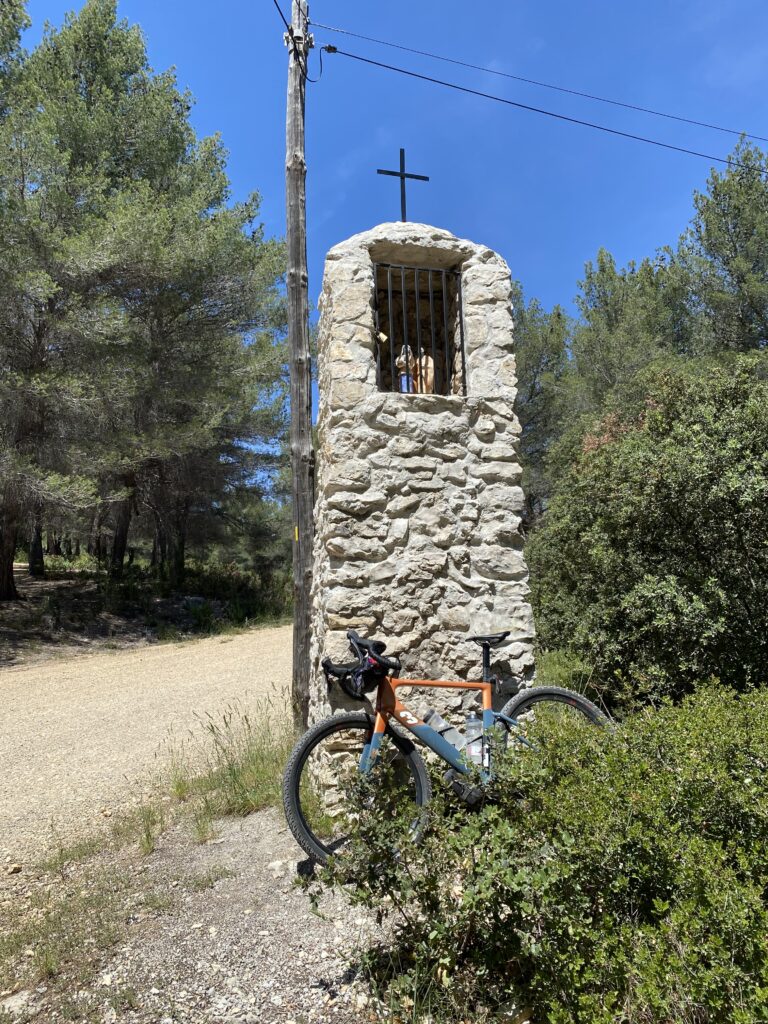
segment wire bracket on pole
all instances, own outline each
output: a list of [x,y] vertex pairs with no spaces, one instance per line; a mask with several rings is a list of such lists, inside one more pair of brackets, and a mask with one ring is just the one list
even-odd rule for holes
[[305,36],[301,33],[292,31],[283,33],[284,43],[287,47],[292,47],[296,50],[305,54],[315,46],[314,36],[311,32]]

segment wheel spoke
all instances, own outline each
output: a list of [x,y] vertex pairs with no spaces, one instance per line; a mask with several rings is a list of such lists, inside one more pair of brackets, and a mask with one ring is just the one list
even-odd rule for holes
[[305,753],[299,771],[297,807],[302,825],[313,841],[327,855],[340,852],[348,840],[350,832],[363,814],[405,799],[419,804],[420,798],[414,771],[408,757],[397,746],[389,734],[384,735],[378,752],[362,785],[360,770],[361,759],[365,746],[371,741],[371,728],[359,723],[339,723],[337,727],[318,737]]

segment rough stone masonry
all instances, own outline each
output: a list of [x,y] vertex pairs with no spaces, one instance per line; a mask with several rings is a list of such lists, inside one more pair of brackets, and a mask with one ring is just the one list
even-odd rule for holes
[[[520,525],[523,497],[517,449],[519,425],[513,410],[516,386],[510,271],[499,254],[434,227],[412,223],[385,223],[336,245],[328,254],[324,273],[318,343],[319,395],[314,563],[311,717],[314,721],[347,702],[338,687],[329,692],[319,663],[325,656],[349,661],[347,628],[387,641],[389,653],[401,657],[404,677],[480,679],[480,648],[466,640],[470,634],[511,630],[511,637],[495,652],[494,666],[504,674],[527,682],[533,675],[533,623]],[[381,391],[377,379],[374,263],[460,271],[461,300],[456,315],[464,318],[466,394],[406,394]],[[443,710],[459,710],[463,691],[429,691],[404,697],[415,710],[428,703]]]

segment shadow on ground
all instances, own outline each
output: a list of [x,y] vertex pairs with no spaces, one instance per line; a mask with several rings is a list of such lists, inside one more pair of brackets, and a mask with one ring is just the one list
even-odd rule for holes
[[113,648],[122,649],[163,638],[163,632],[187,626],[182,613],[182,599],[172,602],[158,598],[142,604],[120,596],[108,598],[103,586],[92,574],[72,572],[59,575],[51,574],[42,579],[30,576],[25,567],[15,566],[15,575],[20,601],[0,602],[0,668],[29,663],[60,655]]

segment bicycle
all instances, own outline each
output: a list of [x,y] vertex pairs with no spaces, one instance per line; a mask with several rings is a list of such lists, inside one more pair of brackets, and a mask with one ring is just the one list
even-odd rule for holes
[[[483,648],[483,676],[481,681],[456,681],[400,678],[401,665],[398,659],[384,657],[385,642],[361,638],[353,629],[346,634],[357,660],[347,664],[335,664],[328,658],[321,662],[329,688],[335,680],[352,699],[366,701],[366,694],[376,690],[375,711],[337,713],[313,726],[297,743],[284,771],[283,800],[287,822],[298,844],[313,861],[323,864],[347,841],[343,829],[348,826],[341,787],[326,784],[351,765],[374,782],[374,793],[387,778],[399,789],[397,799],[402,799],[403,790],[418,808],[425,808],[431,797],[431,781],[425,763],[411,739],[396,727],[402,727],[449,765],[445,779],[470,805],[482,799],[484,786],[493,779],[493,762],[496,745],[506,746],[509,739],[530,747],[524,716],[535,709],[537,736],[549,719],[575,715],[579,723],[602,726],[607,719],[591,701],[576,692],[553,686],[523,688],[498,713],[492,709],[492,693],[502,685],[491,672],[491,650],[510,636],[508,632],[466,638]],[[400,701],[396,692],[401,687],[477,690],[482,694],[482,723],[480,735],[473,738],[472,757],[443,734],[458,735],[453,727],[434,729]]]

